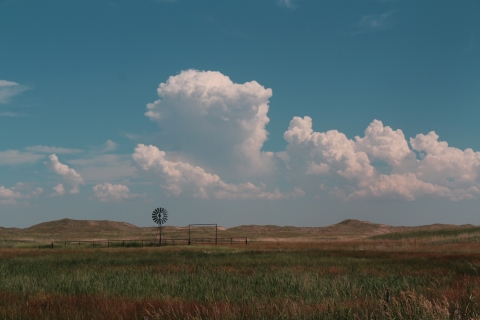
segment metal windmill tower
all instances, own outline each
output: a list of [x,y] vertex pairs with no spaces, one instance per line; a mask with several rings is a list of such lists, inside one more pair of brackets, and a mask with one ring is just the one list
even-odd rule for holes
[[162,225],[167,221],[168,217],[168,211],[164,208],[160,207],[153,210],[152,217],[153,221],[158,224],[158,229],[156,239],[158,236],[158,243],[160,247],[162,244]]

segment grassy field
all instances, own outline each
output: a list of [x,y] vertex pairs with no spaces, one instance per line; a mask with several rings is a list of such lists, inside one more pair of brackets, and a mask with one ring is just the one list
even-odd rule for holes
[[434,238],[439,239],[439,238],[444,239],[472,238],[476,240],[480,237],[480,227],[466,227],[462,228],[449,229],[427,230],[417,230],[413,231],[393,232],[391,233],[373,236],[372,239],[398,240],[405,239],[430,239]]
[[428,243],[384,240],[355,241],[255,243],[230,246],[170,246],[158,248],[82,248],[34,249],[0,248],[0,319],[141,319],[145,316],[149,319],[480,319],[480,243],[451,243],[432,246]]

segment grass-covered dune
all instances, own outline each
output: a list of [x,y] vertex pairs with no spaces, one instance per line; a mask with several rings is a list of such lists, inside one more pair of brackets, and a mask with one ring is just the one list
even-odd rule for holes
[[[351,240],[369,238],[375,240],[397,240],[413,238],[441,236],[473,235],[478,232],[480,228],[469,225],[458,226],[438,224],[414,227],[397,227],[363,221],[349,219],[330,226],[320,227],[302,227],[267,225],[246,225],[229,228],[219,227],[217,231],[220,238],[245,237],[253,241],[320,241]],[[156,227],[138,227],[129,223],[104,220],[83,220],[64,219],[37,224],[28,228],[6,228],[0,227],[0,240],[13,240],[46,242],[70,240],[96,240],[141,239],[145,240],[154,239],[157,231]],[[188,226],[179,227],[167,226],[162,230],[165,238],[180,239],[188,238]],[[214,237],[215,231],[210,227],[192,227],[192,237]]]

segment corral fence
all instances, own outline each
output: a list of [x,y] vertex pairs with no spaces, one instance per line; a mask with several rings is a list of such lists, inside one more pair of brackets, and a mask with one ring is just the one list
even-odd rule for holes
[[[95,248],[107,248],[130,247],[155,247],[159,246],[159,243],[153,240],[131,239],[127,239],[123,240],[78,240],[54,241],[47,243],[40,243],[37,245],[32,245],[38,248]],[[166,238],[162,239],[161,246],[180,245],[230,245],[247,244],[249,243],[248,238],[239,237],[233,238],[183,238]]]

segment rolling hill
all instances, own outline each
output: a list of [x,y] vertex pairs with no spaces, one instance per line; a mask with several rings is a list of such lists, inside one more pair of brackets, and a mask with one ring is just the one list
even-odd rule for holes
[[[321,227],[302,227],[267,225],[245,225],[229,228],[218,227],[218,236],[227,238],[234,237],[247,237],[253,240],[287,240],[291,241],[314,240],[327,240],[365,238],[380,239],[406,239],[414,237],[443,236],[456,236],[466,234],[473,236],[480,234],[480,228],[472,225],[456,225],[436,224],[413,227],[398,227],[351,219],[347,219],[331,226]],[[40,239],[45,240],[49,239],[53,240],[108,239],[149,239],[155,236],[157,229],[153,227],[139,227],[129,223],[104,220],[84,220],[63,219],[55,221],[45,222],[24,229],[0,227],[0,240],[35,240]],[[182,227],[166,226],[163,233],[170,238],[188,238],[188,228]],[[203,237],[213,237],[213,229],[207,230],[198,230],[194,231]]]

